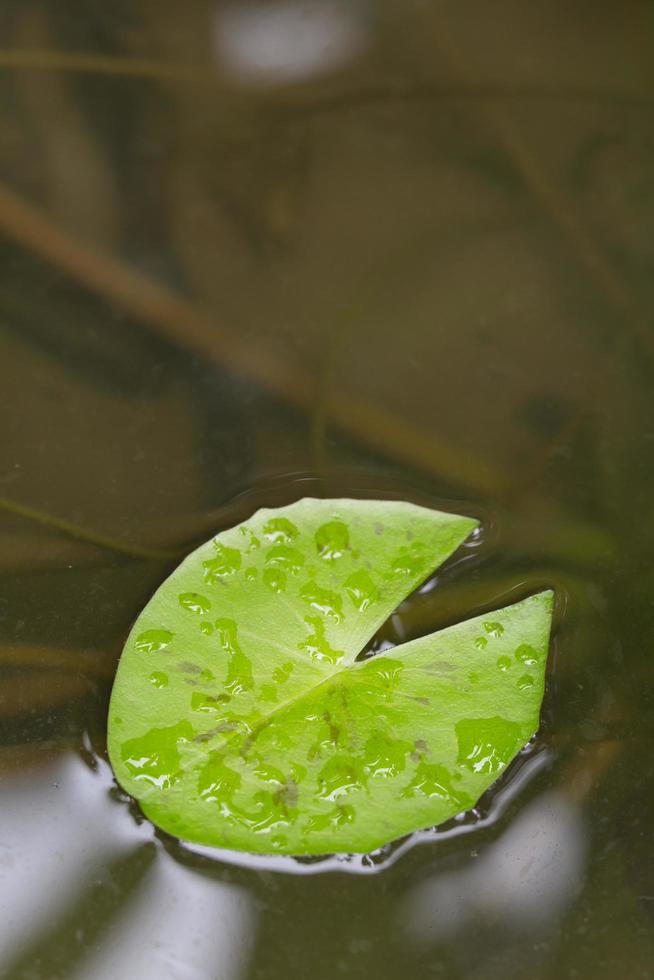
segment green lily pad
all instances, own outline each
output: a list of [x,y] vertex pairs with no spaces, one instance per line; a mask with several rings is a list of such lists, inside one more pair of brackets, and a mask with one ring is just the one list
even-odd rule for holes
[[260,511],[243,524],[222,533],[192,553],[160,587],[137,620],[123,651],[112,694],[109,717],[109,754],[117,778],[156,825],[187,841],[253,852],[303,855],[342,852],[367,852],[413,830],[435,825],[471,807],[536,731],[543,692],[552,603],[550,591],[357,662],[357,656],[400,602],[458,547],[478,522],[396,501],[304,500],[285,508]]

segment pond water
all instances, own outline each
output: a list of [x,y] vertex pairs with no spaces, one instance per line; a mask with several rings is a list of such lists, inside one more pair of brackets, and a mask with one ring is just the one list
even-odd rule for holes
[[[654,17],[649,3],[530,5],[378,0],[239,0],[65,5],[36,0],[3,6],[0,57],[0,383],[4,402],[0,431],[0,975],[8,980],[263,980],[348,977],[547,980],[654,976],[652,577],[654,298]],[[118,657],[134,617],[182,556],[213,533],[254,513],[308,495],[403,499],[480,517],[482,532],[401,607],[375,640],[380,649],[552,586],[557,591],[556,619],[541,728],[535,740],[471,813],[364,858],[266,859],[188,846],[154,829],[116,785],[106,756],[106,712]]]

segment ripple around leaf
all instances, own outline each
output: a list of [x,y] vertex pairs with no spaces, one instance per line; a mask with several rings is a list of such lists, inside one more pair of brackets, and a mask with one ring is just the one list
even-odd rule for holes
[[259,511],[243,524],[222,533],[189,555],[155,594],[138,619],[125,645],[112,694],[109,718],[109,752],[117,778],[156,825],[190,842],[254,852],[305,855],[339,852],[368,852],[408,832],[443,822],[474,804],[537,729],[542,698],[553,595],[546,591],[524,601],[357,662],[356,657],[400,602],[458,548],[478,522],[400,502],[306,499],[285,508]]

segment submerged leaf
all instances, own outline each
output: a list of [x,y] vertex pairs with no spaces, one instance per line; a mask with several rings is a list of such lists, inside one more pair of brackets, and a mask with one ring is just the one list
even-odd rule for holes
[[192,842],[263,853],[311,854],[370,851],[403,834],[441,822],[470,807],[538,729],[553,597],[547,592],[359,662],[356,657],[398,604],[457,548],[478,522],[400,502],[306,499],[285,508],[258,511],[248,522],[222,533],[192,553],[162,585],[138,619],[124,649],[112,695],[109,722],[109,752],[117,777],[155,824]]

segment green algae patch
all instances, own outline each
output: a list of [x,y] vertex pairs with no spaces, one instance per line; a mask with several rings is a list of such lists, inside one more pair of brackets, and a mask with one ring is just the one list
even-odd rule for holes
[[357,656],[400,603],[460,546],[477,524],[474,519],[430,510],[403,502],[306,499],[284,508],[259,511],[243,524],[223,532],[190,554],[160,587],[137,620],[121,656],[109,710],[109,755],[118,781],[156,825],[188,842],[252,852],[312,855],[338,852],[366,853],[412,831],[436,825],[473,806],[537,730],[544,686],[553,594],[546,592],[358,662]]

